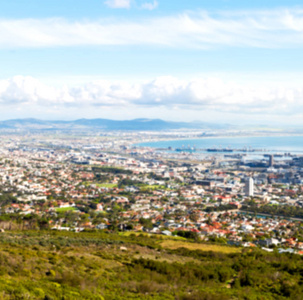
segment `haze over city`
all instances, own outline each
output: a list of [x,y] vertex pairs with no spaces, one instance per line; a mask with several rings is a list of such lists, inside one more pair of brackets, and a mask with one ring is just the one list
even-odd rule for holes
[[302,4],[298,1],[255,1],[251,3],[240,1],[216,1],[106,0],[91,0],[87,1],[69,0],[21,1],[2,1],[0,12],[0,119],[29,118],[72,120],[79,118],[108,118],[118,120],[140,118],[159,118],[172,121],[201,121],[239,124],[302,125],[303,86],[300,79],[302,75],[303,15]]

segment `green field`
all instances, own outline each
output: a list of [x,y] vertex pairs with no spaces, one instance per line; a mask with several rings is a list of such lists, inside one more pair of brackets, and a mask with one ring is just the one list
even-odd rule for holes
[[173,249],[184,248],[191,250],[211,251],[216,252],[224,253],[228,254],[233,253],[240,253],[242,249],[234,247],[222,245],[217,245],[202,243],[191,243],[184,241],[168,240],[166,240],[160,243],[163,248]]
[[168,190],[165,186],[157,185],[151,185],[141,184],[143,185],[138,185],[138,186],[142,192],[150,190],[157,190],[159,189],[164,190]]
[[120,232],[119,235],[126,236],[130,236],[143,237],[141,236],[154,238],[160,241],[159,242],[159,243],[163,240],[177,240],[177,241],[181,240],[186,241],[186,238],[178,236],[172,236],[160,235],[156,235],[151,233],[141,232],[134,232],[128,231],[130,232]]
[[110,188],[114,188],[119,186],[117,184],[109,183],[97,183],[96,186],[101,187]]
[[88,186],[92,185],[96,185],[98,187],[113,188],[118,187],[118,185],[117,184],[109,183],[105,183],[89,182],[84,182],[84,185]]
[[59,212],[71,211],[75,211],[78,209],[75,207],[64,207],[60,208],[56,208],[56,211]]

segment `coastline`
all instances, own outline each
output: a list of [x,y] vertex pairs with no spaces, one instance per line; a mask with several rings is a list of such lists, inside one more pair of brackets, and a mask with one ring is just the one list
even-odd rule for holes
[[176,141],[185,141],[194,140],[225,139],[248,138],[255,138],[270,137],[268,138],[275,137],[303,137],[303,133],[293,133],[295,134],[288,133],[268,134],[270,133],[266,134],[262,134],[246,135],[248,134],[240,135],[218,135],[214,136],[196,137],[186,137],[167,138],[157,138],[150,140],[145,140],[138,142],[132,143],[132,146],[141,147],[153,148],[157,148],[158,147],[147,146],[143,146],[140,144],[149,143],[165,142]]

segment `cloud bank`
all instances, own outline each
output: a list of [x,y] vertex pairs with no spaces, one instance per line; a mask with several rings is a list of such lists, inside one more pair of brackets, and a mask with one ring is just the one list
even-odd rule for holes
[[0,106],[12,106],[16,107],[24,105],[29,106],[52,107],[72,107],[81,109],[83,107],[111,107],[119,109],[123,108],[162,107],[172,109],[211,110],[236,113],[295,114],[303,108],[303,85],[299,87],[284,87],[280,85],[275,87],[253,86],[224,81],[219,78],[200,78],[189,80],[182,80],[172,77],[161,77],[139,83],[131,83],[120,81],[115,82],[100,80],[77,86],[56,88],[46,85],[31,77],[17,76],[9,79],[0,81]]
[[[224,46],[235,47],[280,48],[286,48],[303,47],[303,10],[295,10],[277,9],[279,10],[263,11],[221,12],[216,14],[207,12],[193,13],[186,13],[164,17],[135,19],[137,20],[105,19],[94,21],[70,21],[58,18],[42,19],[24,19],[16,20],[0,19],[0,48],[32,48],[78,46],[135,45],[168,47],[181,49],[188,48],[205,49]],[[116,0],[107,2],[117,7],[128,6],[129,0]]]

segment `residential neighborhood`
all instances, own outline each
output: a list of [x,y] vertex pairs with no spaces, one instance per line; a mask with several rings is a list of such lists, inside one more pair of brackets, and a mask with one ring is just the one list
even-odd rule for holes
[[125,134],[111,138],[107,136],[93,137],[88,136],[64,138],[50,135],[24,136],[4,136],[1,141],[0,158],[1,205],[0,226],[3,230],[24,226],[31,229],[43,227],[58,230],[82,231],[87,230],[125,231],[144,232],[152,234],[189,236],[198,240],[218,242],[236,246],[259,247],[267,251],[279,250],[300,253],[303,249],[303,190],[301,185],[303,173],[303,156],[285,154],[286,159],[275,159],[274,155],[264,156],[259,159],[250,158],[246,154],[229,155],[223,154],[180,152],[135,146],[136,137]]

